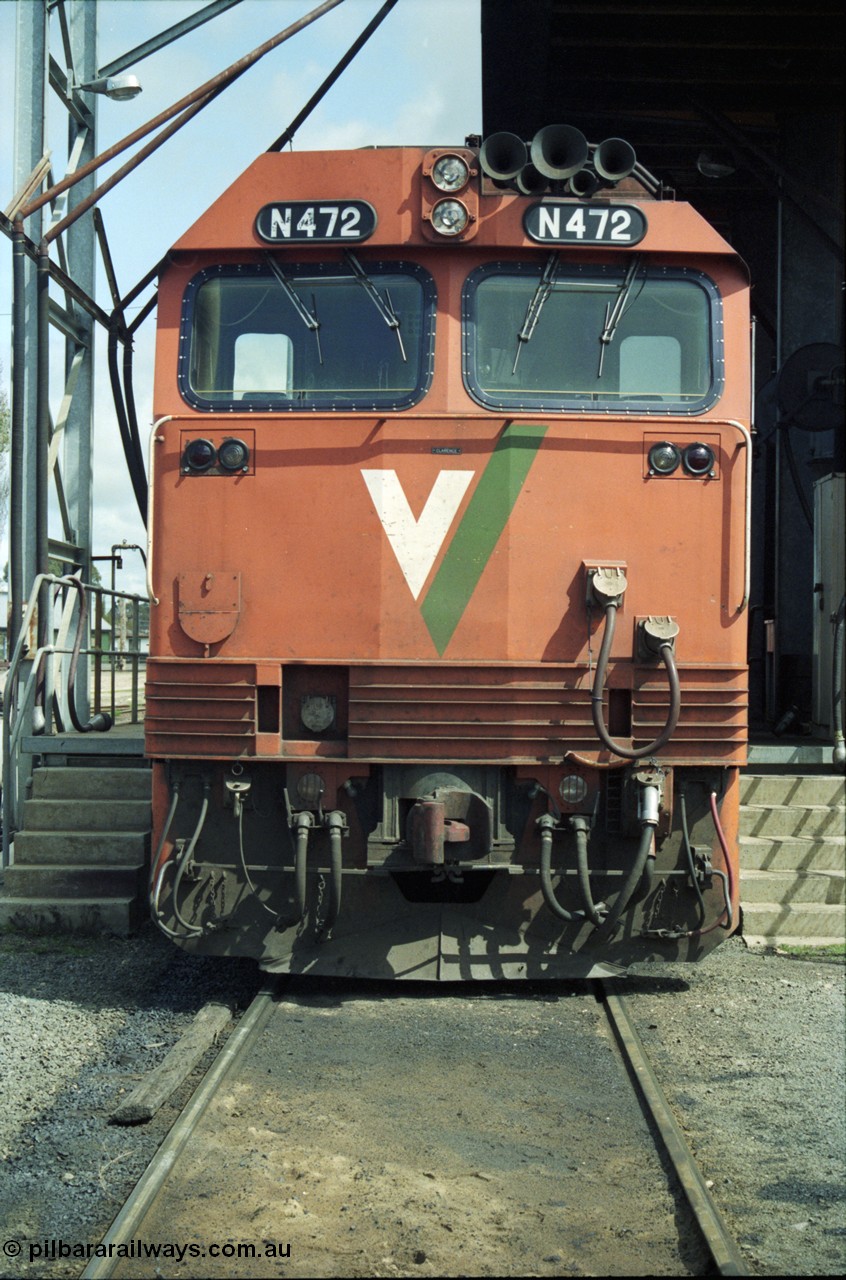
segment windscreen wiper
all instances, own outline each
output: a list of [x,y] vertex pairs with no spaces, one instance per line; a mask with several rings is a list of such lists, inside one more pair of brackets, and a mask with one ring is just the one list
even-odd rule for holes
[[275,259],[268,252],[265,257],[272,272],[305,326],[313,332],[316,340],[319,363],[323,366],[323,359],[319,332],[320,322],[317,317],[316,302],[312,294],[312,311],[310,312]]
[[354,255],[349,250],[345,250],[344,255],[357,281],[365,290],[389,328],[393,329],[396,334],[403,363],[408,361],[400,330],[400,319],[394,310],[389,291],[385,290],[387,302],[380,295],[373,282]]
[[522,348],[522,344],[528,343],[532,337],[542,309],[553,288],[557,276],[559,263],[559,254],[557,250],[550,254],[540,280],[532,298],[529,303],[522,327],[518,333],[518,343],[511,375],[516,374],[517,366]]
[[641,254],[634,254],[631,259],[614,305],[606,304],[605,323],[599,338],[600,344],[599,361],[597,377],[602,378],[605,352],[608,345],[613,339],[629,298],[641,260]]

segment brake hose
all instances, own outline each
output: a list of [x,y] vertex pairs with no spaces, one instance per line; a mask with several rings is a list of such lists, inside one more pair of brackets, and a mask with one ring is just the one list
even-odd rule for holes
[[617,743],[609,734],[603,719],[602,705],[608,664],[615,631],[617,602],[611,600],[604,605],[605,626],[591,694],[593,724],[600,740],[606,748],[624,759],[635,760],[654,755],[667,744],[676,728],[680,711],[680,685],[671,641],[660,642],[660,655],[667,672],[670,694],[670,707],[664,728],[655,740],[643,747],[629,748]]
[[612,934],[629,903],[635,890],[644,876],[654,837],[654,826],[645,822],[642,827],[639,846],[634,860],[624,883],[617,896],[616,900],[603,925],[604,936],[608,937]]
[[581,815],[575,815],[569,820],[576,839],[578,885],[583,909],[579,911],[571,911],[563,907],[557,899],[552,881],[552,856],[553,834],[556,823],[552,815],[546,814],[537,821],[541,832],[540,873],[542,894],[545,902],[554,915],[567,922],[580,921],[586,918],[598,928],[603,922],[606,910],[604,903],[595,904],[592,895],[588,859],[589,820]]

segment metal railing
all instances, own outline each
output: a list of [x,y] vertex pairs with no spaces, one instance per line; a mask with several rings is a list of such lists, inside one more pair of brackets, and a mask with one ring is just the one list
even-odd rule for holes
[[143,597],[97,585],[83,583],[79,575],[63,576],[44,574],[36,576],[7,674],[3,694],[2,755],[2,867],[9,866],[11,838],[20,825],[21,787],[19,766],[24,738],[79,735],[140,723],[143,715],[146,652],[142,647],[142,609],[147,603]]

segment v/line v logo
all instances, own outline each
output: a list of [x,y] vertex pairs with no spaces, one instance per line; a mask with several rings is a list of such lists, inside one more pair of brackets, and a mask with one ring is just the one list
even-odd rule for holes
[[[421,613],[439,654],[444,653],[510,516],[547,429],[541,425],[512,423],[502,432],[421,605]],[[395,470],[362,470],[362,475],[385,532],[414,599],[418,600],[476,472],[463,470],[441,470],[419,517],[416,521]]]

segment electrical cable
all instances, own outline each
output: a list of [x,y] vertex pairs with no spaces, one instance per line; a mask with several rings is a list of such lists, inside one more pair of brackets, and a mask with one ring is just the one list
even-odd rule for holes
[[636,760],[656,754],[667,744],[676,728],[680,712],[680,685],[672,645],[669,641],[660,644],[660,656],[667,672],[670,695],[670,707],[664,727],[656,739],[644,747],[630,748],[623,746],[612,739],[604,723],[602,705],[608,664],[615,631],[617,603],[610,601],[604,605],[605,627],[591,693],[592,714],[594,726],[600,740],[607,749],[626,760]]

